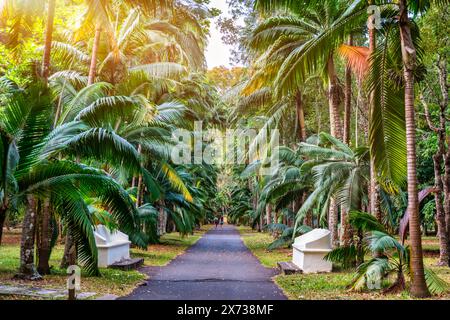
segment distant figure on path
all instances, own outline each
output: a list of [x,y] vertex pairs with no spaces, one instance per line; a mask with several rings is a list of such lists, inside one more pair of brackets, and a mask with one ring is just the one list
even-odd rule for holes
[[216,217],[214,217],[214,222],[216,230],[217,228],[217,227],[219,223],[219,219]]
[[220,223],[221,229],[223,226],[224,222],[224,218],[222,215],[220,219]]

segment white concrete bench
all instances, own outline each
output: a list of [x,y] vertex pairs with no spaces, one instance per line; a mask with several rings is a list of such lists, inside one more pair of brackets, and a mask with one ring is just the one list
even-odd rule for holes
[[305,273],[332,272],[332,263],[324,259],[325,255],[332,250],[330,231],[325,229],[315,229],[295,239],[293,246],[293,263],[301,269]]
[[104,225],[97,225],[94,230],[94,234],[97,248],[98,248],[98,267],[107,267],[117,262],[125,260],[130,258],[130,243],[128,235],[125,234],[119,231],[110,232]]

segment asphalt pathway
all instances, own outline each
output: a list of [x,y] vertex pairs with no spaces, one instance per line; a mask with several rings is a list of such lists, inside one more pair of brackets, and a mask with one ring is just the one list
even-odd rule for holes
[[234,226],[224,225],[223,228],[212,229],[184,253],[176,258],[167,266],[147,269],[150,279],[146,286],[141,286],[137,288],[128,296],[121,298],[135,300],[262,300],[271,299],[275,300],[286,299],[283,293],[271,279],[277,272],[273,269],[266,268],[255,258],[242,241],[238,232]]

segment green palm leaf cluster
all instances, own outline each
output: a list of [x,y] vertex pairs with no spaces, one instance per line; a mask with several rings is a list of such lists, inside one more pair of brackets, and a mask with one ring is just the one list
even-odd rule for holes
[[[58,224],[67,236],[66,247],[75,242],[78,263],[83,266],[88,274],[98,275],[97,254],[93,233],[96,224],[103,224],[112,229],[118,229],[128,234],[134,245],[144,248],[149,244],[157,242],[166,231],[178,231],[184,235],[191,234],[197,226],[210,220],[217,207],[211,200],[216,196],[217,166],[204,164],[192,165],[175,165],[171,159],[171,150],[175,143],[172,138],[173,131],[180,128],[191,129],[193,120],[208,118],[217,122],[222,115],[215,111],[219,99],[215,89],[204,80],[206,35],[203,23],[210,17],[209,9],[199,4],[177,1],[120,1],[116,3],[100,0],[89,0],[84,4],[85,12],[78,27],[60,33],[59,29],[55,32],[51,46],[51,69],[48,79],[39,79],[39,67],[32,63],[33,71],[27,70],[28,79],[19,85],[7,77],[0,78],[0,132],[1,172],[0,203],[2,220],[15,212],[35,213],[39,229],[42,223]],[[12,31],[8,46],[15,47],[20,39],[30,41],[34,31],[33,23],[41,18],[45,8],[43,1],[26,8],[26,4],[8,0],[0,10],[5,22],[0,28],[17,26],[29,28]],[[99,43],[94,60],[92,36],[96,29],[100,31]],[[95,82],[87,75],[94,62],[96,66]],[[49,212],[51,222],[44,222],[45,212]],[[40,250],[40,242],[35,246]]]

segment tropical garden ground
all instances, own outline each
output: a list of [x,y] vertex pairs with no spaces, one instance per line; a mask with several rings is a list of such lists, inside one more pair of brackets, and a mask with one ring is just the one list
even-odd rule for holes
[[[110,294],[118,296],[127,296],[139,286],[146,283],[150,278],[143,272],[146,267],[161,267],[166,265],[194,244],[209,230],[215,228],[211,225],[204,225],[192,235],[182,237],[177,233],[166,234],[161,239],[161,243],[149,246],[147,250],[133,248],[131,251],[132,257],[144,257],[144,268],[139,271],[123,271],[115,269],[101,268],[102,277],[82,277],[81,292],[96,292],[95,298]],[[396,294],[384,294],[372,291],[359,292],[349,291],[348,286],[354,275],[354,271],[343,270],[339,265],[335,265],[332,273],[283,275],[279,274],[272,279],[283,291],[288,298],[294,300],[302,300],[306,299],[319,300],[323,299],[332,300],[354,300],[381,299],[398,300],[413,299],[407,290]],[[292,260],[292,248],[280,248],[272,250],[266,249],[274,239],[270,233],[257,231],[245,226],[237,227],[244,243],[265,268],[278,269],[277,262]],[[2,258],[0,262],[0,282],[4,285],[24,285],[29,286],[31,282],[13,279],[19,263],[18,255],[19,247],[17,230],[11,230],[5,234],[5,241],[2,250]],[[32,283],[34,287],[61,289],[65,287],[67,279],[66,271],[57,267],[63,252],[63,245],[57,245],[51,256],[52,274],[47,276],[44,280]],[[439,254],[439,245],[435,237],[424,237],[424,261],[426,266],[430,268],[444,280],[450,283],[450,272],[448,268],[436,266]],[[12,295],[3,295],[0,299],[31,299],[31,297]],[[450,292],[432,297],[434,299],[450,299]],[[199,272],[198,276],[203,276],[203,272]],[[222,260],[222,265],[228,262]],[[222,229],[218,227],[219,234]],[[34,297],[32,299],[44,299]]]
[[[50,275],[46,276],[44,280],[32,283],[25,281],[13,279],[19,264],[20,234],[17,229],[5,233],[4,243],[1,248],[0,271],[0,283],[6,285],[31,285],[46,288],[54,288],[58,289],[65,288],[67,279],[67,274],[65,269],[58,268],[61,260],[64,248],[63,244],[57,245],[52,253],[50,262],[53,267]],[[102,268],[101,271],[102,277],[94,277],[82,276],[81,288],[81,292],[95,292],[97,297],[104,295],[111,294],[119,296],[127,295],[140,284],[146,280],[147,276],[139,271],[124,271],[116,269]],[[182,236],[177,232],[164,235],[159,244],[150,245],[147,250],[135,248],[131,248],[131,256],[144,258],[144,266],[162,266],[166,265],[177,256],[181,254],[201,237],[211,226],[205,225],[200,230],[195,230],[193,235],[186,236]],[[0,296],[0,299],[23,299],[23,296]]]
[[[319,300],[324,299],[338,300],[379,299],[401,300],[406,299],[413,299],[406,290],[396,295],[388,294],[383,294],[371,291],[363,292],[350,292],[347,287],[354,275],[353,271],[340,270],[339,266],[334,266],[333,273],[314,274],[278,275],[273,279],[290,299],[298,300],[307,299]],[[267,248],[274,239],[269,233],[259,232],[248,227],[240,226],[239,230],[244,243],[261,262],[264,266],[272,268],[277,268],[277,261],[292,261],[292,249],[286,248],[282,249],[268,250]],[[424,261],[426,266],[434,270],[439,276],[450,284],[450,272],[449,268],[435,266],[439,255],[439,245],[435,237],[424,237],[424,246],[425,256]],[[449,293],[433,297],[433,299],[450,299],[450,291]]]

